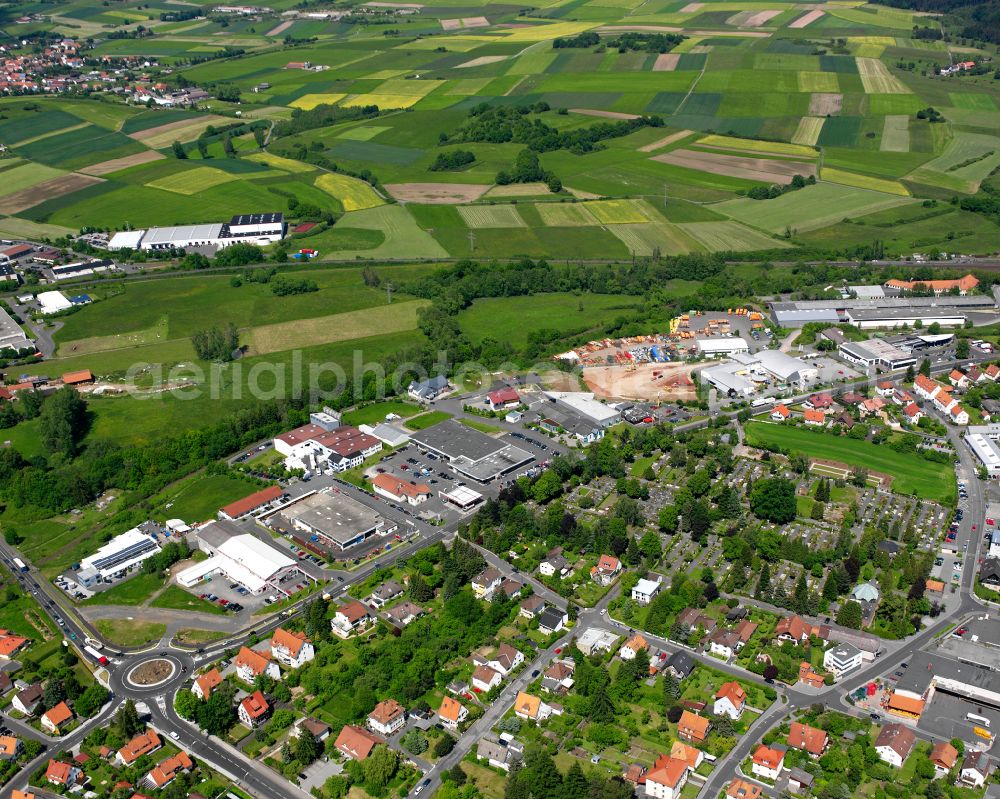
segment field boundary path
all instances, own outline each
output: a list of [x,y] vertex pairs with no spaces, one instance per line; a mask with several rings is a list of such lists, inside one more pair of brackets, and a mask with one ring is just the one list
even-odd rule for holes
[[706,71],[708,60],[707,58],[698,75],[692,83],[684,97],[677,107],[672,116],[676,116],[679,115],[686,104],[689,98],[694,91]]

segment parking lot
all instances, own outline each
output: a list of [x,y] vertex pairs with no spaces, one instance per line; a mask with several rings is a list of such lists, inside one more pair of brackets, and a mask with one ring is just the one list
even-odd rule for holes
[[[1000,722],[1000,711],[989,706],[975,703],[943,692],[939,690],[935,694],[929,706],[925,708],[918,723],[918,728],[947,738],[958,738],[979,748],[992,746],[992,741],[975,732],[975,730],[994,730]],[[987,724],[967,719],[969,713],[990,720]]]

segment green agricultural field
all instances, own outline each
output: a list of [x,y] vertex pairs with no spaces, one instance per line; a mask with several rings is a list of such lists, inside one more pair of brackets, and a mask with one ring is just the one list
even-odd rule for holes
[[[208,99],[196,109],[149,108],[108,97],[0,97],[0,139],[9,149],[0,198],[11,197],[0,234],[57,236],[69,231],[217,222],[239,213],[281,209],[297,224],[296,207],[330,214],[336,223],[311,236],[297,236],[290,246],[318,249],[318,263],[401,261],[450,257],[604,259],[671,253],[788,248],[820,240],[830,258],[845,255],[828,231],[847,217],[862,222],[888,208],[870,195],[944,199],[953,194],[972,194],[999,163],[1000,85],[984,76],[940,79],[930,69],[950,60],[946,42],[911,38],[914,24],[940,28],[939,19],[871,3],[828,3],[803,27],[788,27],[807,10],[763,0],[715,0],[688,8],[685,2],[625,0],[546,0],[533,12],[507,5],[434,0],[413,14],[333,21],[283,18],[288,0],[261,17],[159,21],[174,6],[100,7],[72,2],[38,28],[99,41],[93,56],[151,56],[172,70],[168,82],[239,88],[240,103]],[[536,186],[494,186],[497,173],[511,169],[529,134],[494,130],[469,142],[463,133],[485,106],[519,106],[525,126],[548,126],[539,164],[564,184],[556,196]],[[860,190],[836,209],[817,192],[748,205],[746,192],[781,178],[767,170],[719,168],[719,155],[821,164],[824,183]],[[596,29],[607,39],[626,29],[682,33],[684,40],[667,53],[611,47],[553,47],[554,39]],[[151,330],[155,319],[133,327],[94,333],[90,349],[60,350],[61,365],[76,362],[89,352],[99,366],[121,368],[128,352],[105,337]],[[281,121],[299,120],[323,104],[342,109],[377,104],[379,113],[284,131]],[[233,137],[234,157],[225,157],[220,128],[252,119],[277,122],[263,150],[247,132]],[[137,352],[179,361],[191,355],[170,323],[164,338],[130,344]],[[963,251],[994,252],[999,248],[984,217],[983,231],[962,241]],[[470,150],[475,160],[454,170],[430,171],[438,155]],[[150,38],[108,38],[127,18],[156,29]],[[551,137],[584,129],[602,131],[593,147]],[[255,323],[241,310],[241,327],[307,319],[288,304],[289,313]],[[953,249],[934,227],[917,247]],[[968,43],[960,56],[986,62],[997,54]],[[915,119],[929,105],[943,111],[942,125]],[[656,114],[655,125],[629,131],[636,116]],[[33,197],[32,188],[52,177],[69,181],[64,191],[55,182]],[[682,146],[698,156],[657,162]],[[188,159],[174,159],[172,141],[186,142]],[[73,170],[87,170],[104,181],[88,186]],[[316,319],[360,310],[336,304]],[[244,50],[238,58],[218,58],[225,45]],[[58,343],[77,339],[72,318]],[[194,144],[205,133],[207,159]],[[790,225],[798,236],[772,238]]]
[[420,412],[421,408],[414,404],[402,401],[384,401],[361,407],[343,414],[343,423],[356,426],[363,424],[373,425],[383,422],[388,414],[393,414],[406,418]]
[[459,313],[459,322],[463,331],[475,340],[496,336],[501,329],[514,346],[524,346],[530,331],[540,329],[551,329],[561,334],[594,329],[620,316],[628,317],[634,313],[640,304],[640,299],[626,296],[589,294],[580,296],[557,293],[514,298],[491,298],[476,300],[471,307]]
[[810,457],[836,461],[852,466],[857,465],[893,476],[892,490],[943,503],[953,501],[956,489],[954,473],[949,464],[936,463],[906,454],[898,453],[886,446],[876,446],[869,442],[796,427],[751,421],[746,427],[747,444],[759,446],[776,446],[788,452],[802,452]]
[[876,211],[912,202],[912,199],[870,191],[862,191],[851,187],[830,183],[819,183],[794,192],[787,193],[775,199],[762,201],[746,199],[728,201],[714,206],[716,210],[750,226],[778,234],[790,227],[802,232],[827,226],[843,219],[866,215]]
[[199,523],[213,518],[219,509],[257,490],[256,486],[246,481],[226,475],[205,475],[199,473],[177,486],[173,486],[154,500],[158,506],[153,517],[160,521],[175,518],[179,518],[191,524]]

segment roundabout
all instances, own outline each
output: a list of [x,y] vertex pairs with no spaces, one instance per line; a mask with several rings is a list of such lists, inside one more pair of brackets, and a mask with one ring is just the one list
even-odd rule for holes
[[148,689],[157,688],[169,682],[178,672],[178,664],[173,660],[162,656],[146,660],[129,669],[125,677],[125,683],[133,688],[142,689]]

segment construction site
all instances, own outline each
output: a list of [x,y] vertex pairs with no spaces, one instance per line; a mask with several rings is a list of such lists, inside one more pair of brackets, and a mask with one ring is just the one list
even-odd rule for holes
[[690,375],[704,364],[698,342],[739,338],[745,339],[753,350],[766,347],[771,335],[760,312],[745,308],[736,308],[721,312],[706,312],[693,310],[668,320],[667,332],[621,338],[595,340],[556,357],[576,362],[583,370],[583,377],[590,390],[600,397],[655,402],[697,399],[697,389]]

